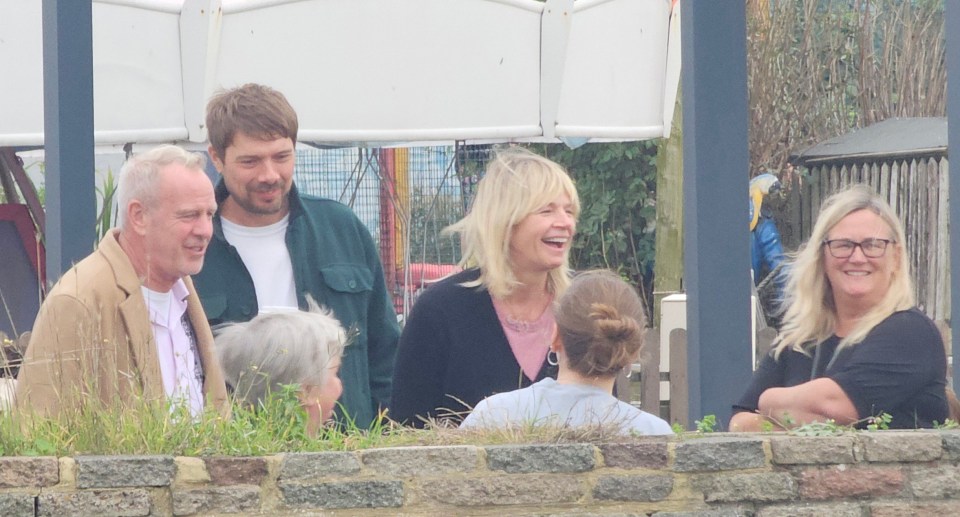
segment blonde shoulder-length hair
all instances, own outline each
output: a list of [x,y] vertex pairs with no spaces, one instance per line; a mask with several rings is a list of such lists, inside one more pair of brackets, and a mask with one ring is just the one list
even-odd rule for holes
[[864,185],[856,185],[830,196],[823,204],[809,239],[793,257],[787,283],[784,322],[774,351],[777,356],[788,348],[807,353],[814,346],[833,335],[837,320],[835,303],[825,270],[823,243],[829,231],[847,215],[860,210],[869,210],[879,216],[891,230],[893,242],[886,253],[895,253],[895,263],[889,288],[883,300],[862,317],[851,331],[841,339],[838,349],[854,345],[862,341],[875,326],[895,312],[908,309],[915,305],[913,285],[905,244],[905,235],[901,222],[889,204],[871,188]]
[[[555,162],[522,148],[511,148],[498,151],[488,165],[484,177],[480,180],[471,210],[464,218],[443,230],[443,234],[460,234],[462,238],[463,254],[459,265],[463,268],[479,268],[481,274],[477,280],[464,283],[466,287],[484,287],[494,296],[500,298],[508,296],[519,283],[513,271],[510,256],[510,242],[514,227],[529,215],[563,195],[569,196],[575,219],[580,214],[580,203],[573,181],[564,169]],[[567,256],[564,264],[548,273],[548,290],[558,297],[570,283],[570,272]]]

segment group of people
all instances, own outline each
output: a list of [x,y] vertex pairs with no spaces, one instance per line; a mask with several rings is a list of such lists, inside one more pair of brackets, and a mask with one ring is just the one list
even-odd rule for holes
[[[296,112],[282,94],[264,85],[250,84],[216,94],[207,106],[208,155],[221,176],[215,187],[204,172],[204,157],[167,144],[129,158],[118,177],[118,226],[103,238],[96,251],[69,270],[46,296],[33,329],[15,390],[18,408],[49,417],[91,403],[129,405],[141,400],[165,402],[196,415],[212,409],[228,416],[231,397],[256,406],[281,386],[296,384],[312,433],[331,418],[365,427],[383,417],[416,428],[448,421],[466,427],[500,427],[512,425],[611,426],[622,433],[670,434],[666,421],[618,400],[613,394],[616,376],[629,371],[640,354],[646,320],[637,291],[610,271],[570,272],[569,257],[581,204],[571,177],[557,163],[520,148],[499,151],[488,166],[468,215],[446,230],[462,238],[461,271],[432,284],[417,300],[401,333],[387,290],[378,251],[368,231],[349,208],[334,201],[300,194],[293,182],[298,125]],[[852,188],[826,201],[810,240],[789,268],[782,334],[735,409],[731,430],[758,430],[768,425],[784,428],[825,419],[854,424],[882,412],[893,415],[892,427],[929,427],[947,418],[946,357],[938,331],[914,305],[902,227],[890,208],[868,188]]]

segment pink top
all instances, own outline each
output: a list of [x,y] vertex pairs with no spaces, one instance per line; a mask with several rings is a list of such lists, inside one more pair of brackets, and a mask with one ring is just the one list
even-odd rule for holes
[[539,318],[533,321],[516,320],[510,317],[507,310],[500,301],[492,297],[494,308],[515,357],[523,372],[530,381],[536,380],[547,354],[554,334],[555,324],[554,316],[549,304]]

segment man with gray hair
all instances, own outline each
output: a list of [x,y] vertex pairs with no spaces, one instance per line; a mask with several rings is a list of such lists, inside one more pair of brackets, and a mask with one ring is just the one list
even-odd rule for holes
[[142,399],[148,402],[167,401],[198,415],[208,403],[225,413],[229,410],[224,378],[214,351],[212,334],[189,276],[200,271],[212,232],[212,217],[216,209],[212,184],[203,171],[204,157],[166,144],[129,159],[121,170],[118,182],[118,227],[104,236],[96,250],[65,273],[43,302],[23,361],[17,387],[17,407],[47,417],[94,404],[125,407]]

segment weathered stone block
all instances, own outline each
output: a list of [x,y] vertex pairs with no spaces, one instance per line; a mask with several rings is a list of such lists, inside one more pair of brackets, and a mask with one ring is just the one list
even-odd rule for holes
[[640,475],[614,476],[603,476],[598,479],[593,489],[593,499],[603,500],[649,502],[664,500],[671,492],[673,488],[673,477],[666,475]]
[[568,511],[560,511],[554,510],[547,514],[535,514],[536,517],[648,517],[647,512],[633,513],[601,513],[585,512],[581,509]]
[[766,463],[762,440],[755,438],[702,438],[676,443],[674,466],[674,470],[681,472],[726,470],[763,467]]
[[928,468],[919,467],[910,471],[909,478],[909,484],[910,490],[914,497],[921,499],[942,499],[960,496],[960,467],[944,465],[938,467]]
[[960,430],[950,430],[948,431],[941,431],[939,434],[941,438],[943,447],[943,458],[952,461],[960,460]]
[[863,517],[863,511],[859,505],[855,503],[821,504],[801,504],[782,505],[775,505],[762,507],[757,513],[757,517],[822,517],[826,516],[835,517]]
[[750,510],[737,507],[732,508],[713,508],[704,510],[696,511],[664,512],[659,512],[653,513],[651,517],[752,517],[754,513]]
[[268,472],[267,463],[264,457],[209,457],[203,459],[212,484],[221,485],[259,485]]
[[770,439],[773,462],[781,465],[802,464],[828,464],[851,463],[856,461],[854,454],[854,445],[855,441],[853,436],[826,436],[818,437],[778,436]]
[[920,517],[960,515],[960,501],[952,501],[923,503],[912,501],[905,501],[901,502],[892,502],[874,503],[870,505],[870,517]]
[[666,466],[668,459],[668,445],[666,441],[646,441],[638,443],[625,443],[603,444],[599,446],[606,466],[616,468],[645,468],[658,469]]
[[279,485],[285,504],[291,507],[303,509],[318,508],[330,509],[345,508],[373,508],[400,507],[403,503],[403,486],[401,481],[344,481],[314,484],[284,483]]
[[172,496],[174,515],[187,515],[200,514],[257,512],[260,507],[260,487],[235,485],[228,487],[216,487],[185,490],[174,490]]
[[59,482],[59,463],[57,457],[0,457],[0,488],[45,487],[54,485]]
[[306,453],[288,454],[284,456],[281,464],[279,476],[279,481],[290,481],[311,480],[324,477],[347,476],[359,473],[360,469],[360,462],[356,454],[349,452],[322,452],[318,453]]
[[864,459],[869,462],[918,462],[935,460],[940,458],[943,453],[941,436],[937,433],[915,432],[872,432],[858,434],[858,437],[864,448]]
[[800,478],[800,493],[802,498],[820,500],[836,498],[877,497],[897,494],[902,490],[904,482],[903,474],[900,468],[890,467],[865,467],[847,468],[844,464],[836,467],[824,469],[807,469],[802,472]]
[[710,502],[736,502],[745,501],[772,502],[789,500],[797,498],[797,485],[792,476],[786,473],[770,472],[760,473],[728,474],[716,474],[701,476],[694,479],[693,486],[703,492],[705,501]]
[[126,489],[124,490],[93,490],[77,492],[43,492],[38,497],[38,516],[46,517],[81,516],[81,515],[130,517],[145,516],[151,514],[151,503],[148,491],[144,489]]
[[35,496],[23,493],[0,493],[0,515],[7,517],[34,517],[35,513]]
[[82,488],[154,487],[169,486],[172,482],[176,473],[174,458],[169,456],[81,456],[76,458],[77,468],[77,487]]
[[211,482],[210,476],[203,459],[196,457],[189,457],[179,456],[174,459],[176,469],[176,473],[173,484],[178,485],[190,485],[207,484]]
[[500,470],[510,473],[533,473],[537,472],[560,473],[584,472],[593,469],[596,463],[594,455],[595,450],[593,446],[588,444],[560,444],[558,445],[511,445],[486,447],[487,465],[491,470]]
[[380,474],[406,476],[414,475],[421,476],[435,476],[459,472],[468,472],[477,470],[480,466],[479,448],[470,446],[452,446],[450,447],[409,447],[367,450],[362,452],[361,459],[363,464]]
[[649,517],[647,513],[643,512],[635,512],[625,513],[627,512],[604,513],[586,512],[582,510],[563,511],[561,510],[552,509],[549,513],[542,513],[532,514],[532,517]]
[[514,476],[495,476],[464,478],[440,479],[424,484],[423,491],[425,496],[444,504],[460,506],[495,506],[533,504],[548,504],[574,502],[585,494],[585,484],[575,476],[535,475],[516,475]]

